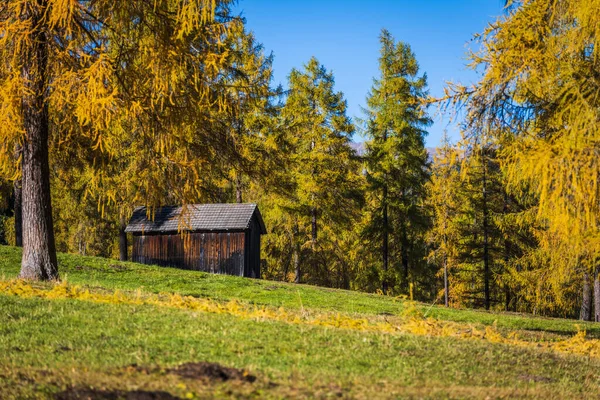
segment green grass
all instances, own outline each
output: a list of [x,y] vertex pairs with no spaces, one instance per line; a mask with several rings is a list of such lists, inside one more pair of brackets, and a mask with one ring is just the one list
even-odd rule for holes
[[[304,308],[353,313],[398,315],[402,312],[404,303],[390,297],[351,291],[219,275],[123,262],[101,258],[64,254],[58,254],[61,277],[74,284],[108,289],[131,290],[141,289],[154,293],[164,292],[223,300],[237,299],[243,302],[296,309]],[[490,325],[496,323],[498,327],[510,329],[523,329],[573,335],[578,331],[578,327],[587,331],[589,336],[600,338],[600,324],[554,318],[535,317],[527,314],[497,313],[473,310],[457,310],[434,305],[422,304],[418,306],[429,316],[443,320]],[[0,276],[17,277],[20,267],[21,253],[19,248],[0,246]]]
[[[101,393],[141,390],[166,392],[181,398],[239,397],[244,398],[336,397],[357,398],[596,398],[600,395],[600,362],[598,358],[495,343],[483,340],[377,333],[246,318],[150,305],[104,304],[72,299],[45,299],[10,295],[0,292],[0,398],[50,398],[68,389],[95,390]],[[399,315],[411,305],[384,296],[182,271],[95,258],[60,254],[59,259],[62,277],[71,283],[99,291],[132,291],[142,287],[144,292],[157,293],[164,292],[280,307],[300,314],[308,312],[335,312],[358,317],[374,317],[383,313]],[[537,335],[569,335],[577,332],[576,321],[447,309],[419,304],[420,309],[440,319],[478,326],[495,323],[499,328]],[[258,378],[256,382],[191,380],[169,373],[168,369],[184,362],[216,362],[226,366],[245,369]],[[9,247],[0,247],[0,279],[12,279],[19,273],[20,250]],[[584,327],[596,335],[599,331],[592,323]]]

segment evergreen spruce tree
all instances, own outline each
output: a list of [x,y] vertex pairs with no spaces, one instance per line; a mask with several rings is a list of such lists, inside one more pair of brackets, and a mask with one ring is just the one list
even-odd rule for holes
[[493,217],[502,214],[504,202],[501,172],[495,158],[496,150],[490,143],[481,144],[477,143],[471,147],[467,145],[464,149],[461,169],[462,177],[462,193],[463,209],[461,232],[462,239],[459,245],[460,251],[460,268],[463,274],[463,282],[467,284],[464,289],[464,294],[471,306],[489,309],[497,299],[498,283],[492,278],[501,276],[503,242],[501,233]]
[[375,81],[367,101],[366,134],[369,139],[367,147],[367,175],[370,207],[372,217],[366,226],[365,233],[370,239],[374,249],[381,249],[381,289],[386,292],[391,289],[398,291],[397,284],[401,281],[405,292],[409,287],[410,270],[421,264],[424,255],[420,247],[427,224],[427,218],[422,208],[425,191],[424,186],[429,177],[428,155],[424,146],[425,128],[431,124],[423,101],[427,95],[427,79],[425,74],[419,76],[419,66],[409,45],[395,41],[389,31],[383,30],[380,37],[381,53],[379,61],[380,75]]

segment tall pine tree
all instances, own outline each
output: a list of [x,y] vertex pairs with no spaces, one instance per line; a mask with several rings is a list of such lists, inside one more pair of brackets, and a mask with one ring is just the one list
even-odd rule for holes
[[428,221],[421,206],[425,195],[424,186],[429,177],[428,155],[424,146],[425,128],[431,124],[424,103],[427,93],[427,79],[425,74],[419,76],[419,67],[414,54],[408,44],[395,41],[389,31],[383,30],[380,36],[381,49],[379,61],[380,76],[375,81],[367,101],[366,135],[370,138],[367,147],[367,174],[371,220],[367,223],[365,234],[370,238],[374,249],[381,249],[381,286],[384,293],[391,289],[398,291],[400,281],[405,291],[409,288],[409,275],[411,269],[422,263],[423,256],[422,239]]

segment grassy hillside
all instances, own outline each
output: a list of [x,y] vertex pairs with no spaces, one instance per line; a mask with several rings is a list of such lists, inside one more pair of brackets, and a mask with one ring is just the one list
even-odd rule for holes
[[20,249],[0,246],[0,398],[105,398],[156,399],[229,397],[256,398],[314,397],[371,398],[597,398],[600,393],[600,329],[595,324],[520,315],[457,310],[403,301],[382,296],[139,265],[91,257],[59,255],[63,284],[16,282],[20,259]]

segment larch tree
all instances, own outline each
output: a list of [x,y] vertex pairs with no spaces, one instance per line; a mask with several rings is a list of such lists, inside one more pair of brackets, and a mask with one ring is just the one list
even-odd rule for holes
[[[294,150],[289,156],[293,159],[291,172],[295,186],[295,212],[298,224],[297,235],[308,238],[301,245],[310,247],[313,274],[327,275],[327,267],[319,269],[320,262],[317,257],[319,249],[319,232],[321,224],[342,223],[349,220],[350,215],[346,211],[355,198],[357,186],[352,167],[354,152],[349,144],[355,129],[350,119],[346,114],[347,105],[341,92],[334,92],[334,76],[313,56],[302,70],[293,69],[289,76],[289,93],[281,112],[290,136],[290,141]],[[301,272],[298,268],[296,281],[301,281]],[[306,230],[306,223],[311,227]],[[301,233],[308,231],[308,236]]]
[[432,264],[442,266],[441,271],[443,286],[443,296],[445,306],[449,306],[451,301],[450,294],[449,275],[457,267],[458,259],[457,243],[460,239],[459,230],[456,223],[462,204],[460,193],[462,187],[460,168],[461,162],[459,149],[450,143],[448,136],[445,132],[441,144],[436,150],[432,163],[431,180],[427,184],[427,191],[426,206],[430,211],[432,218],[432,224],[427,233],[427,239],[432,248],[428,257]]
[[[598,231],[600,210],[599,191],[600,162],[597,156],[600,139],[599,111],[600,107],[600,60],[597,40],[600,32],[599,1],[575,0],[524,0],[514,2],[506,15],[490,25],[480,37],[480,50],[472,56],[473,67],[483,71],[482,79],[473,87],[454,87],[449,96],[453,104],[467,107],[467,122],[475,132],[488,133],[505,144],[499,155],[510,192],[516,193],[525,185],[537,199],[537,224],[545,227],[536,238],[545,253],[536,252],[538,260],[545,259],[544,265],[552,266],[539,276],[538,286],[547,288],[550,292],[538,293],[538,297],[560,298],[559,292],[568,292],[564,282],[582,282],[585,274],[595,275],[600,247]],[[600,293],[600,279],[595,279],[595,285]],[[588,265],[588,271],[581,270],[578,265]],[[579,308],[571,303],[568,307],[573,311]],[[566,307],[557,303],[551,307]],[[600,295],[597,305],[600,310]]]
[[379,62],[380,76],[375,80],[367,101],[365,134],[368,138],[367,149],[367,178],[370,195],[369,205],[372,210],[372,219],[366,228],[366,233],[381,251],[381,285],[384,292],[391,288],[394,271],[400,272],[404,287],[408,290],[410,265],[424,258],[416,252],[427,225],[427,218],[422,208],[422,202],[425,196],[425,184],[429,178],[428,155],[424,145],[425,128],[432,123],[426,111],[427,79],[425,74],[419,76],[419,68],[416,58],[409,45],[402,42],[396,42],[388,30],[383,30],[380,37],[381,48]]
[[[21,277],[31,279],[54,279],[58,277],[50,193],[49,139],[65,147],[72,144],[98,151],[105,157],[118,156],[123,144],[136,150],[137,178],[143,188],[138,198],[148,204],[154,204],[172,182],[169,178],[178,177],[172,194],[183,201],[198,196],[203,186],[203,168],[210,165],[211,147],[220,138],[211,136],[211,112],[226,106],[222,96],[211,88],[225,57],[219,50],[227,31],[237,21],[229,16],[228,1],[201,0],[183,1],[176,0],[115,2],[107,1],[10,0],[0,4],[0,174],[13,179],[22,175],[23,249]],[[103,173],[90,176],[90,187],[111,189],[103,193],[102,202],[116,201],[117,186],[104,185]],[[17,166],[12,156],[18,145],[22,148],[21,163]]]
[[272,123],[278,111],[278,106],[275,102],[276,98],[281,95],[281,90],[272,86],[273,68],[272,70],[273,54],[266,55],[262,46],[256,39],[254,34],[245,30],[241,24],[230,32],[225,43],[229,53],[228,61],[219,84],[225,93],[230,106],[225,109],[222,121],[228,130],[232,149],[230,158],[222,161],[229,166],[228,179],[232,184],[236,202],[242,203],[250,179],[260,179],[270,168],[266,166],[273,158],[274,149],[269,140],[271,139]]

